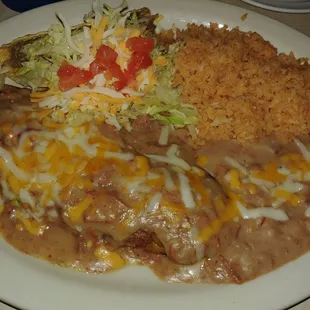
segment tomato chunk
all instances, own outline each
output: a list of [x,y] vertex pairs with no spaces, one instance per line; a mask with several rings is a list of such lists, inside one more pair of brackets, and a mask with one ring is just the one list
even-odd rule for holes
[[134,78],[138,72],[139,71],[143,69],[147,69],[148,67],[152,65],[152,59],[149,54],[150,53],[140,52],[134,52],[131,57],[131,58],[128,63],[127,70],[127,75],[128,75],[132,78]]
[[106,67],[99,63],[95,60],[90,64],[90,71],[93,75],[94,76],[105,71],[106,69]]
[[91,63],[90,67],[90,71],[91,71],[93,75],[103,72],[109,68],[115,65],[118,55],[112,48],[108,46],[103,44],[98,50],[94,61]]
[[57,73],[57,74],[59,78],[59,89],[63,91],[65,91],[77,86],[81,84],[84,84],[88,82],[93,78],[93,74],[89,71],[80,69],[71,65],[65,64],[60,67]]
[[121,90],[123,88],[127,85],[127,80],[119,65],[116,62],[118,55],[112,48],[106,45],[102,45],[98,50],[94,61],[91,63],[90,67],[90,71],[91,71],[93,75],[97,75],[98,73],[105,72],[109,73],[110,76],[115,78],[119,80],[120,81],[115,82],[114,85],[117,90]]
[[131,37],[133,38],[129,38],[126,42],[126,47],[132,51],[150,53],[154,47],[154,39],[150,38],[136,37]]
[[96,61],[101,64],[107,66],[109,66],[109,64],[114,63],[116,62],[118,55],[112,48],[108,46],[103,44],[98,50],[95,59],[96,57]]
[[126,87],[128,84],[128,80],[125,78],[114,82],[113,84],[116,90],[119,91]]

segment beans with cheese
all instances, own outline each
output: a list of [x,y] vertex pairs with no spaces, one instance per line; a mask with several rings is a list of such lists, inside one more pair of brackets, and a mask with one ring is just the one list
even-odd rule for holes
[[[308,251],[310,244],[310,227],[308,198],[310,177],[309,146],[306,139],[297,140],[287,145],[270,142],[244,147],[231,142],[213,142],[198,151],[190,147],[190,137],[184,129],[172,130],[147,117],[141,117],[133,122],[130,131],[123,129],[119,131],[105,123],[85,123],[78,127],[55,123],[44,110],[36,107],[25,94],[9,104],[2,95],[1,102],[0,129],[0,171],[1,175],[0,230],[4,238],[20,251],[49,261],[59,265],[95,273],[100,273],[121,268],[130,264],[140,264],[149,266],[162,278],[171,282],[191,282],[242,283],[280,266]],[[7,99],[14,94],[22,91],[9,88]]]

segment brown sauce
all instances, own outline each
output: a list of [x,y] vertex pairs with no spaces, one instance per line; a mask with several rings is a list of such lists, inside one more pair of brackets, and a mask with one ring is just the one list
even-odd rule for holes
[[[91,206],[86,209],[81,220],[77,224],[67,214],[70,206],[80,202],[86,191],[77,186],[68,189],[66,198],[62,199],[63,205],[55,205],[53,216],[43,215],[41,224],[47,225],[44,233],[37,235],[30,233],[16,216],[18,209],[13,202],[7,202],[0,216],[0,231],[7,242],[23,253],[44,259],[54,264],[92,273],[102,273],[134,263],[148,266],[161,278],[169,282],[180,282],[243,283],[275,269],[307,252],[310,247],[310,219],[304,214],[308,207],[309,193],[307,182],[304,182],[300,202],[294,207],[287,201],[276,208],[286,213],[289,220],[279,221],[263,216],[253,219],[231,216],[226,220],[221,218],[222,209],[215,203],[220,200],[227,206],[231,195],[241,195],[249,209],[260,208],[270,206],[270,197],[258,186],[256,193],[241,191],[237,188],[229,187],[226,178],[230,168],[224,158],[230,157],[237,161],[241,166],[252,171],[276,160],[283,155],[300,152],[295,144],[279,144],[275,142],[263,142],[254,146],[241,146],[231,141],[211,142],[199,150],[193,149],[190,145],[190,139],[181,130],[170,134],[168,146],[159,146],[160,124],[147,118],[140,118],[133,125],[133,130],[129,133],[125,131],[117,132],[110,126],[105,124],[100,127],[101,134],[117,142],[124,152],[134,152],[135,156],[146,154],[165,155],[170,145],[177,144],[180,148],[179,156],[192,166],[196,164],[197,157],[207,155],[208,161],[203,168],[210,173],[199,179],[201,193],[207,191],[210,201],[207,205],[202,204],[200,208],[188,209],[179,207],[182,203],[182,195],[177,190],[163,192],[162,197],[171,204],[160,212],[148,214],[138,211],[133,206],[139,201],[139,197],[124,195],[120,177],[114,164],[89,172],[84,178],[89,178],[96,184],[86,192],[92,199]],[[20,132],[14,136],[11,131],[6,133],[1,130],[1,141],[8,149],[16,146]],[[171,174],[173,180],[177,183],[178,171],[163,163],[151,162],[153,169],[164,168]],[[212,234],[201,243],[197,244],[194,233],[212,226]],[[10,107],[4,103],[0,121],[2,128],[5,121],[9,122]],[[95,254],[99,246],[104,246],[105,251],[109,252],[106,260]],[[32,129],[36,126],[33,121],[24,123],[24,130]],[[190,184],[198,183],[197,177],[191,176]],[[128,221],[130,225],[124,226],[124,221]],[[24,97],[26,105],[29,100]],[[20,105],[22,98],[18,97]],[[306,145],[308,140],[302,140]],[[244,178],[241,173],[238,178]],[[188,225],[193,229],[188,231]],[[15,136],[13,140],[7,138]]]

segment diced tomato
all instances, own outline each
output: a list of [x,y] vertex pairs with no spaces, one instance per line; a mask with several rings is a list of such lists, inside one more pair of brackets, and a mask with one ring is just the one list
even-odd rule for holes
[[95,59],[91,64],[90,67],[90,71],[95,75],[104,71],[116,63],[116,62],[118,55],[112,48],[108,46],[103,44],[98,50]]
[[108,76],[109,75],[117,79],[119,80],[113,84],[117,90],[121,90],[123,88],[127,85],[127,80],[119,65],[116,62],[118,55],[112,48],[106,45],[102,45],[98,50],[94,61],[91,63],[90,67],[90,71],[91,71],[93,75],[97,75],[99,73],[106,71]]
[[57,74],[59,78],[59,89],[63,91],[65,91],[77,86],[81,84],[84,84],[88,82],[93,78],[93,74],[89,71],[80,69],[71,65],[65,64],[60,67],[57,73]]
[[150,38],[136,37],[131,37],[133,38],[129,38],[126,42],[126,47],[132,51],[150,53],[154,47],[154,39]]
[[105,64],[107,65],[111,63],[115,63],[117,59],[118,55],[115,50],[108,46],[103,44],[104,45],[101,45],[97,52],[96,57],[95,57],[97,61],[103,64]]
[[128,81],[127,79],[123,79],[121,80],[115,81],[113,84],[116,90],[119,91],[126,87],[128,85]]
[[105,71],[106,67],[100,64],[95,60],[90,64],[90,71],[93,75],[94,76]]
[[113,83],[113,84],[116,90],[119,91],[128,85],[128,80],[121,69],[119,65],[115,63],[115,65],[114,65],[109,68],[108,67],[108,72],[110,72],[112,76],[113,77],[118,79],[119,80]]
[[112,72],[106,71],[105,73],[105,77],[107,80],[111,80],[113,77],[111,73]]
[[152,65],[152,59],[149,54],[150,53],[138,52],[134,52],[131,57],[131,58],[128,63],[127,70],[127,76],[133,78],[136,76],[137,72],[143,69],[145,69]]
[[120,79],[124,79],[124,74],[121,69],[119,65],[116,63],[112,65],[111,64],[108,68],[108,71],[111,73],[114,78]]
[[126,44],[133,52],[128,64],[127,69],[123,72],[120,66],[116,62],[118,55],[112,48],[106,45],[102,45],[98,50],[94,61],[91,63],[89,71],[78,68],[64,63],[58,71],[59,81],[59,88],[63,91],[68,90],[81,84],[84,84],[88,82],[95,76],[100,73],[105,72],[107,77],[118,79],[113,84],[116,90],[119,91],[128,85],[134,83],[138,71],[145,69],[152,65],[152,60],[149,53],[154,48],[154,39],[135,37],[127,40]]

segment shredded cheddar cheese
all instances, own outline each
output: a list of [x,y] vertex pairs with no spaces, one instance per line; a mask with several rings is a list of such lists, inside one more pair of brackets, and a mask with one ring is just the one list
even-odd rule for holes
[[27,231],[34,235],[41,235],[43,234],[46,227],[46,225],[42,225],[39,223],[35,221],[31,221],[27,219],[22,216],[21,212],[17,211],[16,214],[16,218],[17,218],[22,222],[24,226]]
[[77,204],[69,207],[67,213],[68,211],[68,215],[72,222],[78,222],[81,218],[83,214],[93,201],[92,197],[89,196]]
[[202,167],[203,168],[205,167],[208,162],[208,160],[207,156],[200,156],[197,158],[197,162],[198,166]]
[[105,29],[109,20],[110,19],[106,16],[104,16],[100,21],[98,28],[95,34],[93,39],[94,41],[94,45],[95,47],[99,47],[101,44],[102,40],[102,36]]

